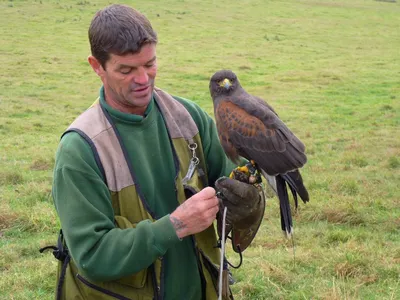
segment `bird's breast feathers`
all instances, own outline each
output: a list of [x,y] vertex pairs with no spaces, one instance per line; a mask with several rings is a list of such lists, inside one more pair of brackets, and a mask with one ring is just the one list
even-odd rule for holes
[[270,128],[266,128],[262,121],[256,117],[251,115],[246,111],[244,109],[229,101],[225,101],[218,104],[216,111],[216,122],[225,130],[237,133],[244,137],[269,136],[274,136],[276,133],[274,129]]

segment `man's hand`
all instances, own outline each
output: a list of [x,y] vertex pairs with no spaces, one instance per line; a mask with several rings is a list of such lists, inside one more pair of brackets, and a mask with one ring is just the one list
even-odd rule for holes
[[219,202],[216,196],[216,192],[212,187],[207,187],[202,190],[188,199],[182,204],[170,215],[170,219],[174,227],[179,238],[183,238],[189,235],[198,233],[209,227],[215,219],[219,209]]

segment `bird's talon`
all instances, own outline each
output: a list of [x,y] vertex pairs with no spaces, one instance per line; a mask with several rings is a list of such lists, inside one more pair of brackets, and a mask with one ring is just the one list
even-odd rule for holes
[[239,166],[237,167],[230,173],[229,178],[234,179],[236,178],[235,173],[240,172],[246,175],[249,175],[250,173],[250,172],[247,166],[246,165],[244,166]]

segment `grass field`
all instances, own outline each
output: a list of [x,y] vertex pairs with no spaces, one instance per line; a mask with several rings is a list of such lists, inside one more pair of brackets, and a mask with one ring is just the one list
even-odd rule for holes
[[[286,123],[306,144],[309,161],[302,171],[311,199],[310,203],[301,206],[295,217],[295,265],[291,242],[284,239],[280,231],[279,214],[276,198],[268,200],[265,218],[255,241],[245,253],[243,267],[233,271],[238,282],[232,287],[237,299],[400,299],[400,10],[400,3],[368,0],[319,0],[255,1],[167,0],[163,1],[120,1],[134,5],[150,19],[159,36],[157,85],[173,94],[192,99],[212,114],[212,105],[208,90],[209,77],[218,69],[229,68],[237,73],[242,84],[248,91],[268,100]],[[97,96],[100,82],[87,63],[88,50],[87,29],[93,14],[110,1],[43,1],[1,0],[0,6],[0,299],[52,299],[57,263],[50,253],[40,254],[37,249],[55,242],[59,225],[50,194],[55,151],[60,136],[73,119],[92,103]],[[237,263],[237,257],[229,252],[230,259]]]

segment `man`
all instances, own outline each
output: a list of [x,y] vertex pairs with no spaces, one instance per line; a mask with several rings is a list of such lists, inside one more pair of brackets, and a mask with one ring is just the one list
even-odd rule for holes
[[[217,179],[230,173],[234,166],[226,157],[220,145],[212,119],[201,109],[190,101],[169,95],[154,86],[157,69],[156,45],[157,37],[148,20],[136,10],[124,5],[111,5],[98,12],[94,17],[89,28],[89,37],[92,55],[87,60],[103,83],[98,101],[74,121],[62,137],[56,156],[53,187],[53,197],[62,228],[58,245],[54,253],[60,261],[58,275],[57,298],[65,299],[217,299],[216,273],[218,269],[220,250],[216,248],[217,239],[213,224],[219,209],[219,203],[214,186]],[[235,193],[240,185],[234,180],[224,180],[221,185]],[[254,206],[259,202],[259,197],[254,197]],[[245,189],[256,189],[247,183]],[[240,211],[240,196],[236,201]],[[232,216],[230,222],[236,222]]]

